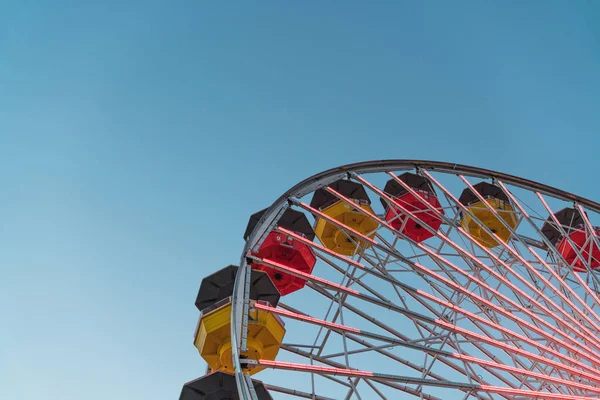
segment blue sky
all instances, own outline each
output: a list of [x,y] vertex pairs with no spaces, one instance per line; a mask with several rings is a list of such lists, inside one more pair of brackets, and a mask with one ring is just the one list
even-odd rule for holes
[[599,200],[596,182],[600,124],[600,4],[590,1],[356,2],[352,1],[260,2],[147,1],[92,2],[58,1],[0,2],[0,268],[0,398],[13,400],[128,399],[160,400],[178,397],[182,383],[203,374],[205,366],[191,343],[197,316],[193,303],[201,277],[238,260],[248,215],[270,204],[280,193],[305,177],[334,166],[364,160],[389,158],[432,159],[475,165],[520,175]]

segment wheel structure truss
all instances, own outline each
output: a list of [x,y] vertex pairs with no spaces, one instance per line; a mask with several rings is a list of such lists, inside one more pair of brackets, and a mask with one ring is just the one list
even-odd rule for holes
[[[294,186],[267,209],[245,243],[234,287],[231,332],[234,367],[240,399],[257,399],[248,375],[241,368],[254,365],[268,368],[260,375],[269,391],[306,399],[384,399],[409,398],[433,400],[454,399],[541,399],[580,400],[600,397],[600,308],[599,275],[594,269],[593,252],[584,249],[600,246],[593,223],[600,224],[600,204],[530,180],[489,170],[442,162],[410,160],[392,160],[352,164],[320,173]],[[425,210],[395,207],[397,225],[378,208],[371,212],[328,185],[342,178],[363,185],[372,200],[382,199],[390,208],[398,202],[381,188],[390,179],[417,199],[420,193],[397,176],[408,171],[425,178],[433,185],[441,206],[436,207],[424,201]],[[239,356],[246,349],[249,312],[256,310],[269,311],[287,322],[287,333],[276,360],[249,360]],[[326,221],[344,233],[348,241],[357,244],[352,256],[339,254],[318,242],[276,225],[282,214],[289,208]],[[305,288],[282,298],[277,307],[249,300],[250,263],[264,266],[306,280]],[[301,272],[274,260],[255,255],[269,232],[277,232],[309,246],[319,260],[313,273]],[[378,224],[373,232],[364,233],[310,205],[310,195],[320,188]],[[586,243],[574,243],[567,228],[554,215],[563,207],[572,207],[583,215],[584,224],[576,228],[586,233]],[[511,204],[510,221],[475,188],[483,180],[499,188]],[[567,261],[562,250],[541,231],[545,222],[553,225],[574,253],[574,259]],[[432,237],[420,242],[403,232],[407,223],[416,223]],[[481,218],[481,210],[501,223],[501,228],[510,234],[506,241]],[[479,212],[459,200],[459,194],[469,189],[481,206]],[[438,230],[423,220],[426,213],[442,220]],[[492,238],[497,246],[486,246],[476,235]]]

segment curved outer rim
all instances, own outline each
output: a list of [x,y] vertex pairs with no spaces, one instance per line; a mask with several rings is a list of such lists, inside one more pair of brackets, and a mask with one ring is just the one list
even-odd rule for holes
[[285,210],[290,197],[301,197],[313,191],[347,175],[351,172],[361,173],[380,172],[420,169],[455,174],[463,174],[477,177],[498,179],[506,183],[526,189],[533,189],[541,193],[563,200],[576,202],[590,210],[600,213],[600,203],[581,197],[554,187],[512,175],[486,169],[459,164],[446,162],[421,160],[376,160],[345,165],[330,169],[316,174],[300,182],[284,193],[266,210],[247,240],[241,256],[240,265],[236,278],[232,300],[233,304],[231,318],[235,322],[231,324],[231,338],[237,345],[232,346],[233,362],[239,395],[242,400],[253,400],[251,389],[242,371],[239,359],[241,340],[240,336],[243,316],[245,280],[247,268],[246,254],[256,245],[258,241],[277,219],[278,215]]

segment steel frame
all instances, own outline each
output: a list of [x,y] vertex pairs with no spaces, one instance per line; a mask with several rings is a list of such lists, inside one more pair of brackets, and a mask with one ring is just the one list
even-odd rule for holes
[[[393,160],[354,164],[323,172],[300,183],[282,195],[263,215],[245,244],[234,288],[231,332],[234,366],[240,399],[256,399],[248,377],[242,373],[242,364],[255,364],[275,369],[301,371],[311,374],[311,393],[289,388],[271,386],[272,390],[303,398],[328,399],[315,392],[315,376],[321,376],[347,389],[345,398],[362,398],[357,387],[361,381],[382,400],[387,398],[381,387],[391,388],[422,399],[439,399],[425,389],[439,386],[460,391],[465,398],[492,399],[496,398],[589,399],[591,395],[600,396],[600,318],[594,309],[600,305],[596,290],[600,283],[594,271],[588,270],[587,279],[583,279],[540,232],[539,221],[525,210],[531,205],[521,202],[510,188],[534,193],[544,211],[555,218],[543,195],[572,203],[584,216],[586,232],[593,233],[593,227],[584,210],[600,213],[600,204],[546,185],[498,172],[450,163],[408,160]],[[348,204],[354,203],[326,185],[335,180],[346,177],[360,183],[389,204],[395,201],[365,177],[384,172],[417,198],[418,194],[394,174],[411,169],[431,180],[444,204],[444,215],[425,201],[421,202],[444,222],[437,232],[421,220],[418,214],[400,208],[398,216],[415,221],[435,235],[432,242],[417,243],[389,225],[382,216],[356,208],[380,224],[373,238],[355,231],[306,204],[301,198],[321,187]],[[283,345],[282,350],[308,359],[307,364],[262,360],[240,360],[239,353],[245,350],[248,313],[253,306],[304,323],[319,326],[319,332],[312,344]],[[324,318],[318,318],[283,303],[277,308],[249,302],[249,261],[260,263],[306,280],[306,289],[327,300],[329,306]],[[467,177],[492,179],[510,199],[520,223],[526,222],[535,238],[503,222],[512,237],[505,243],[466,207],[435,177],[441,174],[457,176],[463,188],[470,188],[491,214],[499,215],[473,187]],[[342,256],[276,225],[278,218],[290,206],[322,218],[370,245],[353,257]],[[271,230],[276,230],[308,245],[315,251],[321,263],[343,276],[339,284],[314,275],[293,270],[274,261],[251,256]],[[365,353],[393,361],[420,375],[416,376],[393,375],[364,371],[351,364],[354,357]],[[358,304],[375,306],[412,324],[410,336],[364,311]],[[460,215],[468,215],[500,245],[490,250],[482,245],[460,223]],[[386,334],[344,324],[345,312],[353,314],[362,323]],[[420,353],[421,362],[405,358],[392,350],[397,347]],[[446,380],[436,369],[450,370],[466,378],[464,382]],[[332,337],[340,337],[341,351],[323,354]],[[402,271],[419,280],[419,287],[408,284],[397,277]],[[555,219],[559,230],[567,239],[584,265],[589,264]],[[381,291],[390,285],[396,298],[391,299]],[[600,246],[598,238],[591,233],[588,245]],[[361,347],[349,351],[349,341]],[[346,383],[335,376],[348,377]],[[343,362],[333,361],[342,356]],[[366,282],[376,280],[377,285]]]

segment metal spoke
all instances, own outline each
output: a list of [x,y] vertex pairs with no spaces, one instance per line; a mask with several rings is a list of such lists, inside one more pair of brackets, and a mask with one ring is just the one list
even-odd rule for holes
[[[581,400],[600,396],[600,294],[600,275],[593,250],[600,247],[593,221],[600,217],[600,204],[532,181],[493,171],[447,163],[419,161],[385,161],[348,166],[325,172],[296,185],[268,208],[246,241],[232,299],[232,352],[240,399],[247,400],[256,398],[241,368],[267,368],[261,375],[269,391],[306,399],[380,399],[409,398],[435,400],[453,398],[490,400],[541,399]],[[249,314],[258,310],[284,319],[290,328],[276,360],[240,358],[248,340]],[[250,263],[303,281],[305,286],[275,307],[249,300]],[[256,255],[269,232],[277,232],[306,247],[316,258],[317,264],[313,272],[305,272],[269,256]],[[299,211],[315,222],[328,223],[353,250],[342,255],[318,235],[315,241],[277,223],[287,209]],[[368,230],[330,213],[327,208],[315,208],[307,198],[318,189],[371,224]],[[576,243],[553,214],[554,203],[577,209],[585,222],[577,229],[586,239]],[[373,204],[364,207],[348,195],[330,185],[341,178],[363,187],[369,197],[382,200],[383,212]],[[569,265],[561,249],[548,240],[540,227],[549,220],[574,253],[576,259]],[[476,187],[481,179],[490,181],[510,207],[501,209]],[[398,173],[409,172],[430,183],[436,197],[434,201]],[[292,378],[271,383],[269,369],[288,375],[304,374],[311,382],[303,387]],[[382,182],[393,182],[403,194],[396,197],[384,189]],[[475,203],[461,203],[460,192],[471,193]],[[410,229],[420,229],[423,235],[411,236]],[[575,262],[584,267],[584,273],[575,268]]]

